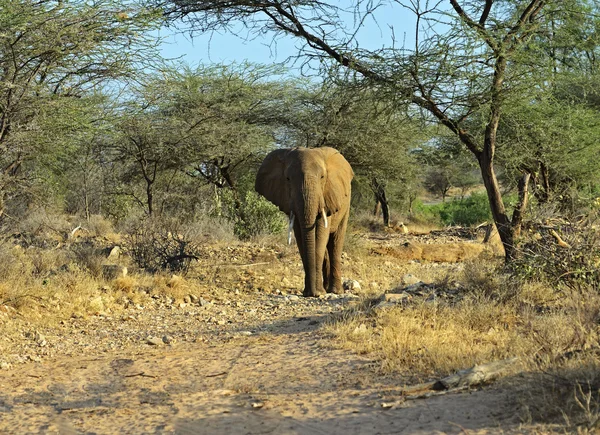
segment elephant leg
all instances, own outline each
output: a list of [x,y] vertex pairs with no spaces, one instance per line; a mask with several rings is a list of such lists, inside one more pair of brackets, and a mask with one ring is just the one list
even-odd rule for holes
[[[303,292],[303,295],[309,297],[315,297],[325,293],[323,285],[323,268],[322,270],[323,259],[322,254],[319,261],[319,254],[318,256],[319,248],[316,249],[317,255],[315,256],[317,264],[319,265],[316,269],[316,279],[313,280],[318,284],[316,286],[311,281],[307,270],[309,269],[308,258],[304,244],[304,239],[301,227],[297,219],[294,223],[294,232],[299,252],[301,256],[303,266],[305,274],[305,284]],[[320,246],[316,242],[315,247]]]
[[[330,275],[330,273],[329,249],[326,249],[325,251],[323,265],[323,286],[326,291],[329,287]],[[328,242],[328,247],[329,247],[329,243]]]
[[338,227],[335,233],[333,233],[328,244],[329,257],[330,261],[330,269],[329,286],[326,290],[331,293],[341,294],[344,292],[341,279],[341,258],[343,249],[348,218],[347,214]]
[[329,238],[329,230],[325,228],[321,222],[316,228],[315,253],[316,271],[315,284],[315,288],[317,292],[317,295],[324,294],[326,289],[323,285],[330,274],[324,275],[325,271],[329,272],[331,261],[327,252],[327,245]]

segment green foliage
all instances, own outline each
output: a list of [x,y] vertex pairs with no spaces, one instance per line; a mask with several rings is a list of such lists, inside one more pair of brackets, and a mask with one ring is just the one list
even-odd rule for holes
[[285,216],[281,213],[277,207],[263,197],[252,191],[247,191],[241,201],[236,199],[233,192],[227,188],[223,193],[223,202],[226,209],[227,217],[234,225],[234,234],[243,241],[262,234],[274,234],[282,232],[287,226],[287,222]]
[[415,206],[416,213],[431,221],[438,221],[446,225],[461,225],[465,226],[474,225],[487,221],[491,219],[491,213],[486,193],[474,193],[471,195],[461,200],[455,200],[444,203],[426,206],[420,203]]

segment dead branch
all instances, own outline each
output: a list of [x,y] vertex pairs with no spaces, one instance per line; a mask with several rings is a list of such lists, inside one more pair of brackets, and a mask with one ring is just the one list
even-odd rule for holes
[[554,229],[549,230],[549,234],[553,236],[557,242],[558,245],[564,248],[565,248],[569,249],[573,247],[568,243],[564,241]]
[[443,392],[445,393],[459,391],[486,383],[496,379],[504,372],[513,366],[518,362],[518,356],[506,359],[492,362],[475,366],[469,369],[462,370],[454,374],[438,380],[412,386],[406,387],[402,391],[407,397],[413,399],[430,397],[437,394],[436,392]]

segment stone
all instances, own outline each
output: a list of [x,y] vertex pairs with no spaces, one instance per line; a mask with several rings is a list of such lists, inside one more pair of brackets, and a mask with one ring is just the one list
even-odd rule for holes
[[295,295],[291,295],[287,296],[287,299],[292,302],[295,302],[300,300],[299,296]]
[[382,301],[397,304],[402,303],[411,299],[413,297],[409,294],[404,292],[402,293],[387,293],[383,295],[381,299]]
[[116,260],[117,259],[121,256],[121,249],[119,246],[115,246],[113,247],[108,249],[110,249],[108,252],[107,258],[110,259]]
[[6,362],[1,362],[0,365],[0,370],[8,370],[13,367],[12,366],[10,363]]
[[126,276],[128,272],[127,267],[113,264],[102,265],[102,274],[104,278],[110,280]]
[[195,295],[191,294],[189,296],[191,303],[193,303],[195,304],[199,302],[199,297]]
[[345,291],[350,292],[360,291],[361,287],[359,282],[355,280],[348,279],[343,282],[343,287]]
[[149,337],[146,339],[146,343],[150,345],[156,346],[160,346],[164,344],[163,340],[161,338],[155,337]]
[[402,276],[401,281],[402,285],[407,286],[422,282],[422,280],[411,274],[406,274]]
[[162,340],[163,343],[166,344],[171,344],[173,342],[173,338],[171,336],[167,335],[163,335]]

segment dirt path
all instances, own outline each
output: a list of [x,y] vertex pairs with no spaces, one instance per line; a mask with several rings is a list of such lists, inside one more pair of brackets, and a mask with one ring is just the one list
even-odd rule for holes
[[[170,347],[139,349],[130,352],[112,351],[97,356],[57,357],[38,363],[29,363],[0,373],[0,433],[58,433],[62,434],[97,433],[265,434],[286,434],[497,433],[519,432],[516,411],[506,391],[486,390],[465,394],[402,402],[395,379],[375,376],[370,359],[327,347],[316,321],[305,318],[281,323],[268,332],[252,336],[238,336],[221,343],[181,343]],[[392,401],[399,402],[388,410],[380,405]]]

